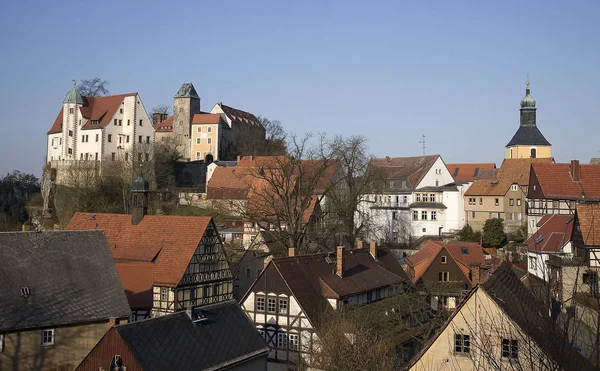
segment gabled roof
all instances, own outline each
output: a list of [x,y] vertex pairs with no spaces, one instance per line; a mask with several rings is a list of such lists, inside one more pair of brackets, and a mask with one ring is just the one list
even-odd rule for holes
[[[105,238],[102,231],[46,231],[44,232],[12,232],[0,233],[0,299],[0,332],[45,327],[104,321],[110,317],[125,318],[130,317],[130,310]],[[29,288],[29,296],[22,296],[21,288]]]
[[344,272],[342,277],[336,276],[336,253],[325,253],[273,259],[269,264],[273,264],[279,272],[305,312],[313,324],[318,324],[321,317],[330,307],[326,298],[339,298],[380,288],[411,282],[408,278],[397,261],[387,248],[377,248],[377,261],[372,256],[368,248],[359,249],[343,250],[343,262]]
[[531,164],[540,162],[547,163],[553,162],[553,158],[531,158],[529,159],[505,159],[498,171],[495,179],[485,179],[479,180],[472,184],[465,193],[465,196],[504,196],[509,189],[511,185],[516,184],[525,187],[529,185],[530,169]]
[[539,183],[540,188],[544,195],[548,199],[558,199],[577,200],[581,199],[592,200],[600,200],[600,164],[580,164],[580,181],[573,181],[571,174],[571,164],[565,163],[534,163],[532,166],[532,171],[535,175]]
[[221,115],[217,114],[205,113],[202,113],[198,114],[194,114],[192,121],[192,125],[203,124],[217,124],[221,122]]
[[428,270],[431,265],[442,251],[446,250],[450,256],[457,264],[468,280],[471,263],[477,263],[481,265],[486,264],[485,255],[482,246],[476,243],[462,242],[450,242],[445,244],[440,241],[430,239],[422,246],[420,250],[405,259],[406,264],[414,270],[414,276],[410,278],[413,282],[417,282]]
[[155,132],[172,132],[173,130],[173,116],[171,116],[161,122],[157,123],[153,125]]
[[547,146],[551,146],[551,145],[542,134],[538,128],[534,125],[530,125],[526,126],[520,126],[519,128],[511,140],[506,146],[507,147],[521,145],[532,145]]
[[[265,356],[269,350],[261,336],[235,301],[231,300],[201,307],[200,312],[204,319],[194,323],[190,315],[184,311],[117,326],[110,331],[116,331],[123,341],[116,342],[121,349],[128,348],[144,371],[183,370],[221,370],[252,359],[259,356]],[[101,340],[81,364],[87,366],[97,362],[94,350],[100,347],[116,347],[107,341],[105,345]],[[132,365],[122,364],[127,367]]]
[[410,188],[416,188],[420,182],[440,156],[438,155],[430,155],[428,156],[406,157],[389,158],[391,157],[381,158],[376,158],[371,160],[369,165],[377,172],[378,176],[386,180],[407,180]]
[[[81,128],[82,130],[91,129],[98,129],[103,128],[110,123],[110,121],[121,104],[126,97],[137,96],[137,93],[129,93],[127,94],[97,97],[84,97],[84,105],[79,108],[82,116],[88,120],[86,124]],[[63,117],[63,110],[62,108],[54,123],[48,133],[49,134],[59,133],[62,132]],[[98,123],[91,123],[96,121]]]
[[445,164],[448,170],[455,180],[461,182],[474,180],[479,179],[480,174],[481,170],[488,169],[496,169],[496,163],[466,163],[464,164]]
[[579,204],[576,206],[577,220],[579,224],[584,244],[588,246],[600,247],[600,204]]
[[100,229],[104,231],[111,253],[117,263],[153,263],[153,271],[154,283],[175,286],[179,283],[208,226],[212,221],[212,217],[185,216],[146,215],[138,225],[131,225],[131,215],[125,214],[86,213],[76,212],[67,227],[68,230]]
[[530,236],[526,242],[527,248],[530,251],[534,251],[540,253],[551,253],[562,252],[563,247],[572,240],[572,236],[574,224],[574,217],[571,215],[563,215],[556,214],[544,216],[537,224],[539,228],[534,234]]
[[243,125],[248,125],[252,127],[259,128],[264,128],[262,124],[254,114],[228,106],[221,103],[217,103],[225,114],[231,121],[233,126],[234,122],[235,123]]

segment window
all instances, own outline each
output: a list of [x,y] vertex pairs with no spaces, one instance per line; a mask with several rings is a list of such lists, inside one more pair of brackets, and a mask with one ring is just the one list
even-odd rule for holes
[[425,233],[426,233],[426,228],[422,228],[422,232]]
[[430,194],[430,202],[435,202],[435,194]]
[[201,142],[201,138],[196,138],[196,144],[200,144]]
[[435,220],[433,221],[437,220],[437,212],[435,211],[431,211],[431,220]]
[[283,332],[278,332],[277,335],[277,347],[281,349],[287,349],[287,339],[288,341],[287,333]]
[[470,351],[470,335],[455,334],[455,350],[453,350],[457,353],[469,353]]
[[142,143],[143,140],[141,139],[143,139],[141,135],[139,136],[138,137],[138,143]]
[[461,247],[461,255],[469,255],[469,251],[467,247]]
[[95,155],[95,159],[97,162],[98,158],[98,152],[96,152]]
[[517,206],[521,206],[521,199],[517,199]]
[[295,350],[295,351],[299,350],[299,335],[295,334],[289,334],[289,338],[288,345],[290,350]]
[[447,257],[445,256],[441,256],[441,264],[446,264],[447,262]]
[[417,193],[415,196],[416,200],[416,202],[420,202],[421,200],[421,194]]
[[518,185],[516,184],[512,184],[511,187],[511,191],[517,191],[518,189]]
[[439,272],[439,273],[438,277],[440,282],[448,282],[449,280],[449,272]]
[[198,133],[202,132],[202,127],[200,126],[198,126],[197,132],[200,132]]
[[69,113],[72,114],[74,113],[74,108],[69,108]]
[[514,217],[514,213],[510,212],[509,214],[508,212],[508,220],[511,220],[509,221],[515,220]]
[[150,142],[150,136],[146,136],[146,144],[149,144]]
[[71,137],[73,137],[73,131],[71,130],[68,131],[68,136]]
[[139,125],[142,126],[143,126],[143,121],[141,118],[139,121]]
[[127,126],[130,126],[130,119],[128,119],[127,122]]
[[502,339],[502,357],[505,358],[509,358],[514,359],[518,358],[518,340],[504,339]]
[[160,293],[160,300],[163,301],[168,301],[169,292],[168,288],[161,288]]
[[530,157],[532,158],[536,158],[537,154],[537,152],[536,148],[531,148],[530,155],[531,153]]
[[126,143],[129,143],[130,141],[130,137],[128,134],[126,137]]
[[123,108],[120,108],[120,113],[123,114]]
[[99,134],[96,134],[95,141],[98,142],[99,140]]
[[108,134],[107,136],[107,140],[108,142],[112,142],[112,134]]
[[268,298],[267,303],[267,312],[275,313],[276,311],[276,299],[274,298]]
[[479,200],[479,205],[483,205],[483,200],[481,197]]
[[286,314],[287,314],[288,307],[288,303],[287,299],[281,299],[280,297],[279,302],[279,313]]
[[120,126],[122,126],[122,119],[119,119],[118,124]]
[[128,156],[129,158],[129,154],[127,151],[125,154],[125,161],[128,161],[129,160]]
[[42,330],[42,339],[41,344],[42,346],[46,346],[53,345],[55,340],[54,331],[54,329],[44,329],[46,330]]
[[405,194],[405,196],[403,196],[403,203],[407,203],[408,198]]
[[397,220],[398,218],[397,213],[398,212],[394,211],[392,213],[392,218],[393,220]]
[[509,200],[509,206],[514,206],[514,200],[515,199],[511,198]]
[[196,160],[200,160],[200,152],[196,152]]
[[68,154],[71,155],[73,154],[73,149],[72,148],[68,148]]
[[116,157],[116,153],[112,152],[114,153],[111,153],[111,160],[114,161],[115,161]]
[[265,298],[263,297],[257,297],[256,300],[256,311],[264,311],[265,309]]
[[427,220],[427,211],[422,211],[421,214],[421,219],[423,220]]
[[559,201],[552,201],[552,206],[554,209],[558,209],[559,207]]
[[119,144],[122,144],[122,139],[123,139],[122,135],[119,135]]
[[183,113],[183,108],[180,107],[179,109],[179,113]]
[[211,138],[207,138],[207,143],[210,144],[211,144],[212,140]]
[[495,198],[495,206],[499,206],[499,198]]
[[413,211],[413,220],[418,220],[418,211]]
[[251,270],[250,268],[246,268],[246,278],[251,278]]
[[114,125],[117,126],[118,124],[118,120],[116,119],[114,119]]
[[469,205],[475,205],[476,203],[476,199],[474,198],[469,198]]
[[209,133],[212,132],[212,127],[209,126],[207,129],[207,130]]
[[475,218],[475,211],[473,211],[472,214],[472,218]]
[[428,195],[426,194],[422,194],[422,201],[424,202],[428,202]]

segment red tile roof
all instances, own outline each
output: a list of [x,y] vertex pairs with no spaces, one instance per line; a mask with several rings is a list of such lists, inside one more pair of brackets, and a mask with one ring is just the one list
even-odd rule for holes
[[392,158],[388,157],[384,158],[375,158],[370,161],[370,166],[384,179],[407,179],[409,183],[409,187],[413,188],[417,187],[419,183],[440,156],[438,155],[430,155],[428,156],[406,157]]
[[145,309],[153,307],[153,263],[116,263],[117,271],[123,287],[125,291],[130,308],[139,309]]
[[566,163],[535,163],[532,167],[532,172],[534,172],[544,196],[548,199],[557,199],[578,200],[584,198],[587,200],[600,200],[600,164],[580,164],[580,182],[573,182],[571,175],[571,165]]
[[131,225],[131,215],[125,214],[82,213],[77,211],[66,228],[70,230],[102,229],[105,235],[116,263],[153,263],[153,269],[154,283],[172,286],[176,286],[180,281],[198,245],[208,226],[212,221],[212,217],[184,216],[166,216],[148,215],[137,225]]
[[530,236],[526,242],[527,248],[530,251],[541,253],[562,252],[563,247],[569,242],[571,241],[574,227],[574,217],[571,215],[546,215],[538,222],[537,226],[540,227],[534,234]]
[[228,118],[234,123],[242,124],[243,125],[247,125],[258,128],[264,128],[262,124],[255,115],[251,113],[230,107],[219,103],[220,107]]
[[453,177],[455,181],[471,181],[479,178],[480,171],[486,169],[496,169],[496,163],[466,163],[464,164],[447,164],[446,166],[448,170]]
[[495,179],[485,179],[479,180],[472,184],[465,193],[465,196],[504,196],[512,184],[518,184],[519,186],[526,187],[529,185],[530,167],[532,163],[544,162],[547,163],[553,162],[553,158],[535,158],[531,159],[505,159],[498,171]]
[[[80,129],[95,129],[102,128],[108,124],[123,101],[124,98],[137,95],[137,93],[130,93],[126,94],[98,97],[84,97],[85,104],[80,109],[81,115],[89,121]],[[49,134],[60,133],[62,130],[62,107],[61,111],[48,133]],[[98,120],[98,124],[92,124],[93,120]]]
[[159,123],[153,125],[154,128],[156,132],[172,132],[173,130],[173,116],[171,116]]
[[577,217],[584,243],[587,246],[591,246],[595,247],[600,246],[600,204],[578,204],[576,207]]
[[199,124],[217,124],[222,121],[221,120],[221,115],[217,114],[203,113],[205,114],[195,114],[193,117],[192,121],[192,125]]

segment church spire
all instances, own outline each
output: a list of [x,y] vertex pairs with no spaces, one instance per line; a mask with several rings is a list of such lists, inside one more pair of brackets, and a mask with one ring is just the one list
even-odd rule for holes
[[72,103],[83,105],[84,103],[83,99],[81,95],[77,89],[76,82],[77,81],[73,80],[73,86],[70,92],[68,93],[63,101],[63,104]]
[[524,98],[520,102],[521,109],[520,110],[520,126],[536,126],[536,101],[530,94],[531,90],[529,80],[526,83],[526,94]]

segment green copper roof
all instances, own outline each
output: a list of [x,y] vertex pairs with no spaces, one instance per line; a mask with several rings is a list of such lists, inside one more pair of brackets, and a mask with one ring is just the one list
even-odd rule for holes
[[179,90],[175,96],[175,98],[193,98],[200,99],[192,83],[184,83]]
[[520,104],[522,108],[535,108],[536,104],[536,100],[530,95],[530,90],[529,86],[530,82],[528,81],[527,80],[526,95],[521,101]]
[[63,101],[63,104],[68,103],[74,103],[83,105],[84,103],[82,96],[81,96],[76,87],[76,83],[74,81],[73,87],[69,93],[68,93]]

